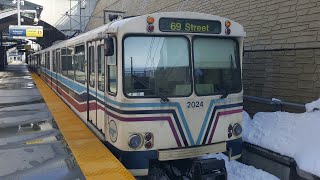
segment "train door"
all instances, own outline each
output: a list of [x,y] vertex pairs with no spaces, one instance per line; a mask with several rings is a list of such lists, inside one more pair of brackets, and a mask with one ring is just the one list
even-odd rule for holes
[[89,77],[88,80],[89,84],[88,89],[88,107],[89,105],[88,112],[89,110],[88,116],[89,114],[88,120],[93,124],[97,127],[97,86],[96,82],[97,76],[96,69],[97,62],[96,64],[97,59],[96,46],[96,42],[89,42],[88,45],[88,65],[89,63],[88,69],[89,67],[88,76]]
[[97,68],[98,66],[97,73],[98,76],[97,81],[97,105],[98,103],[97,112],[97,127],[101,132],[105,133],[105,127],[104,129],[105,123],[105,113],[104,108],[105,96],[104,91],[105,93],[105,81],[106,73],[105,75],[106,69],[104,51],[104,40],[102,40],[96,42],[97,58]]

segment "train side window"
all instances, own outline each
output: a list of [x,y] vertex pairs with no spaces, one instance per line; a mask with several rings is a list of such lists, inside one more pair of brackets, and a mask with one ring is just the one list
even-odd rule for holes
[[91,83],[89,83],[91,87],[95,87],[95,75],[94,60],[94,46],[90,46],[89,49],[89,56],[88,54],[89,60],[89,82]]
[[75,73],[74,68],[75,70],[74,65],[74,61],[73,57],[75,48],[73,47],[68,47],[67,50],[67,62],[66,60],[67,65],[68,77],[69,79],[74,80],[75,78]]
[[45,60],[46,62],[45,61],[46,65],[46,69],[50,70],[50,54],[49,50],[46,54],[46,58]]
[[61,71],[60,68],[61,70],[60,63],[61,65],[60,61],[61,57],[60,56],[60,51],[58,48],[56,51],[56,69],[57,73],[61,73]]
[[44,67],[44,63],[45,65],[43,58],[42,59],[42,54],[40,54],[39,57],[40,66],[43,67]]
[[[116,53],[117,48],[115,48],[114,49],[114,54],[111,56],[106,56],[107,61],[108,73],[108,92],[112,94],[116,94],[117,92],[117,59],[116,60],[117,56],[116,57],[117,51]],[[113,37],[113,41],[115,42],[115,40]],[[116,45],[114,46],[116,47]]]
[[97,50],[98,48],[98,88],[99,90],[104,92],[105,90],[105,68],[104,51],[104,46],[102,45],[98,45]]
[[73,59],[74,63],[75,79],[76,81],[80,83],[85,84],[86,79],[85,68],[85,49],[84,45],[80,45],[75,47],[75,53]]
[[48,58],[47,56],[48,60],[48,66],[47,64],[48,70],[52,70],[49,68],[51,68],[50,59],[50,51],[47,52]]
[[61,59],[62,73],[63,76],[67,77],[68,73],[67,62],[66,63],[67,59],[66,52],[67,52],[66,48],[63,48],[61,51]]
[[54,71],[52,72],[56,72],[56,54],[55,49],[52,54],[53,66],[52,70]]
[[40,66],[41,66],[41,55],[39,53],[37,56],[37,65]]

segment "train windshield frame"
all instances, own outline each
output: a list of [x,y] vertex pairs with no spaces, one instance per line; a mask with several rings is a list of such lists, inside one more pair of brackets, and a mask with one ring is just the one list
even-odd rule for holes
[[[193,92],[198,96],[207,96],[228,94],[241,92],[242,88],[241,75],[241,65],[239,47],[239,43],[235,38],[200,35],[189,36],[181,35],[157,35],[135,34],[125,35],[123,39],[123,94],[129,98],[151,98],[174,97],[189,97]],[[214,45],[215,49],[209,48]],[[170,43],[164,43],[166,41]]]

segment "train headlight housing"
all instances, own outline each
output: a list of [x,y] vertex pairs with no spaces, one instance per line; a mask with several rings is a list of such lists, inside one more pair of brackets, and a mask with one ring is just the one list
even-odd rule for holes
[[144,137],[145,143],[145,148],[147,149],[151,149],[152,148],[154,144],[153,143],[153,134],[149,132],[147,133],[146,133]]
[[133,149],[137,149],[140,148],[143,142],[142,136],[138,134],[134,134],[130,136],[128,142],[129,147]]
[[147,27],[147,31],[149,32],[153,32],[155,28],[153,22],[154,24],[155,20],[154,18],[149,16],[147,19],[147,25],[148,23]]
[[237,124],[234,124],[233,129],[233,133],[235,136],[239,136],[242,132],[242,127],[239,123],[235,123]]
[[225,28],[226,26],[225,33],[226,35],[230,35],[231,31],[230,27],[231,25],[231,21],[227,20],[225,23]]

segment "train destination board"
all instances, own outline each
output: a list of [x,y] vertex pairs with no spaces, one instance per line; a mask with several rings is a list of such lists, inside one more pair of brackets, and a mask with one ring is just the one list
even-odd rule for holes
[[189,33],[187,32],[194,33],[203,33],[220,34],[221,32],[221,23],[220,21],[208,20],[200,20],[190,19],[170,18],[161,18],[159,21],[159,27],[160,31],[165,32],[182,32]]

